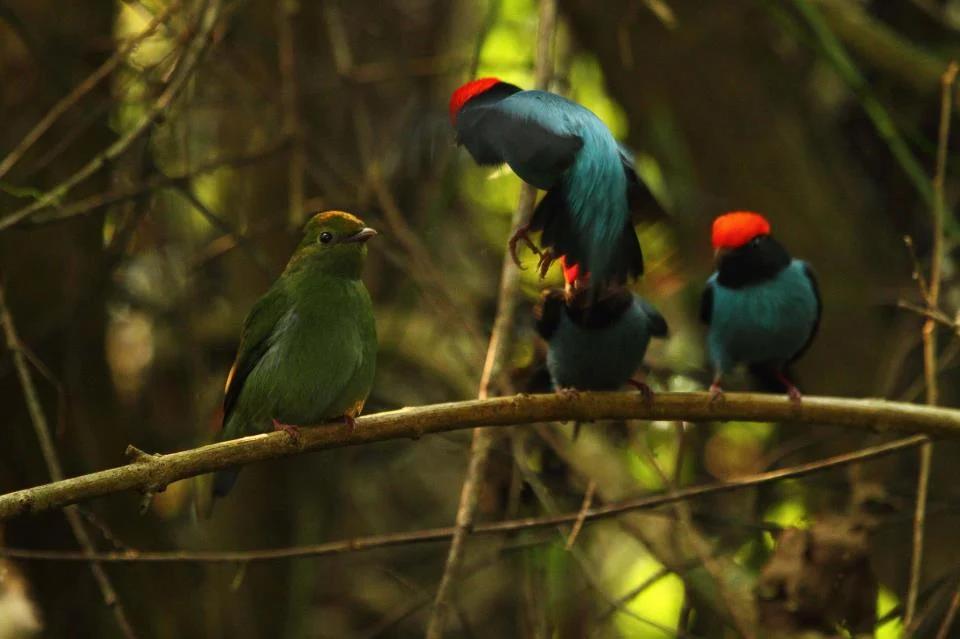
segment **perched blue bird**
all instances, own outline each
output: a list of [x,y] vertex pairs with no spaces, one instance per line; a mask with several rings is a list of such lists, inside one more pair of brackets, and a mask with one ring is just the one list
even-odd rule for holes
[[[632,214],[660,214],[659,205],[634,171],[632,157],[615,139],[605,124],[588,109],[559,95],[542,91],[526,91],[495,78],[483,78],[465,84],[452,93],[449,108],[458,143],[464,146],[479,165],[507,164],[522,180],[547,192],[536,208],[529,223],[518,228],[510,239],[510,251],[517,264],[516,243],[523,238],[541,257],[541,274],[545,273],[551,262],[561,255],[593,276],[591,286],[598,288],[610,283],[622,283],[643,273],[643,256],[632,221]],[[541,253],[528,237],[529,231],[541,231]]]
[[742,363],[762,380],[774,379],[784,386],[792,401],[800,401],[801,393],[789,377],[788,366],[806,352],[818,330],[822,307],[817,281],[811,268],[806,262],[792,258],[784,247],[771,236],[769,222],[759,214],[750,212],[731,212],[717,218],[713,224],[712,241],[717,261],[717,269],[708,280],[701,299],[700,316],[708,326],[708,350],[716,374],[710,390],[715,399],[723,393],[720,384],[723,376]]
[[641,365],[651,337],[667,337],[668,329],[666,321],[652,305],[625,289],[606,290],[604,295],[594,300],[585,289],[573,289],[572,296],[557,290],[544,291],[536,310],[536,330],[548,344],[547,367],[555,390],[617,390],[630,383],[650,397],[651,392],[648,386],[631,378]]

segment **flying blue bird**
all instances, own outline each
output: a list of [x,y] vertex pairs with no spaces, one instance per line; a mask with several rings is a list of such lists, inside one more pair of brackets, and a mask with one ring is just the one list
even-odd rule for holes
[[822,306],[817,281],[811,267],[804,261],[792,258],[785,248],[772,237],[770,223],[759,214],[750,212],[732,212],[718,217],[713,224],[712,241],[717,261],[717,269],[708,280],[701,299],[700,313],[702,321],[709,325],[707,341],[715,376],[710,391],[715,399],[722,395],[721,380],[739,364],[746,364],[754,374],[763,379],[773,378],[783,384],[792,401],[800,401],[802,394],[790,378],[788,367],[808,349],[819,328]]
[[[659,205],[634,171],[632,157],[615,139],[605,124],[590,110],[559,95],[542,91],[526,91],[495,78],[482,78],[463,85],[452,94],[448,110],[458,139],[479,165],[507,165],[525,182],[546,191],[528,223],[515,230],[510,240],[510,251],[517,264],[516,245],[521,238],[541,256],[541,274],[545,273],[551,262],[561,256],[593,275],[591,286],[597,288],[610,283],[622,283],[643,273],[643,254],[632,221],[632,213],[660,213]],[[540,231],[542,252],[535,247],[527,235],[531,231]]]

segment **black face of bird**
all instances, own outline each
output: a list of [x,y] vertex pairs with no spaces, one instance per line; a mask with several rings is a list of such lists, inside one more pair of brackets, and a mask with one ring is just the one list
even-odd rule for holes
[[776,275],[784,268],[790,264],[791,258],[785,248],[770,235],[758,235],[736,249],[720,248],[714,251],[718,274],[718,283],[731,288],[736,288],[768,280]]

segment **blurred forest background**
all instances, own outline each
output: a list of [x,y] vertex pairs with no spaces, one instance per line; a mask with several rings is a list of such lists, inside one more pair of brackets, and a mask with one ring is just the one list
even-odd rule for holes
[[[374,300],[380,337],[379,371],[366,412],[475,397],[495,306],[499,272],[520,181],[508,172],[478,168],[454,143],[446,112],[448,93],[471,76],[493,75],[530,88],[537,27],[536,0],[122,0],[114,1],[0,0],[0,280],[23,343],[44,366],[36,376],[67,476],[119,465],[129,442],[146,451],[179,451],[208,441],[244,315],[282,269],[307,213],[330,208],[352,211],[382,233],[371,245],[365,280]],[[655,390],[698,390],[709,379],[696,312],[701,286],[713,267],[708,230],[713,216],[732,208],[764,211],[788,249],[817,267],[826,306],[820,336],[798,370],[807,394],[922,400],[921,317],[898,308],[898,300],[921,301],[904,235],[924,265],[930,255],[931,191],[943,70],[960,52],[960,1],[941,0],[560,0],[553,88],[590,107],[637,153],[638,168],[671,213],[667,219],[638,227],[649,267],[638,288],[668,317],[672,336],[647,354]],[[446,634],[458,637],[734,637],[738,606],[752,607],[771,637],[902,637],[918,454],[911,450],[866,463],[586,525],[571,552],[557,531],[471,538]],[[82,506],[83,521],[99,549],[250,549],[287,546],[452,524],[469,449],[468,432],[314,454],[250,467],[210,521],[193,520],[189,481],[172,485],[138,515],[138,495],[121,494]],[[120,603],[139,637],[421,637],[448,545],[431,543],[311,559],[235,564],[106,565]],[[681,441],[675,423],[586,424],[575,443],[567,426],[513,429],[497,439],[480,505],[481,520],[576,510],[591,483],[603,501],[783,467],[885,442],[893,435],[832,428],[742,424],[688,426]],[[121,637],[115,620],[84,563],[0,560],[0,637]],[[936,636],[960,578],[955,443],[936,445],[915,636]],[[0,492],[50,480],[9,352],[0,352]],[[556,271],[543,283],[524,270],[511,364],[517,389],[544,390],[530,311],[541,287],[561,283]],[[8,521],[1,540],[10,547],[74,549],[78,546],[61,511]],[[942,404],[957,405],[959,342],[941,331]],[[952,214],[944,270],[943,306],[951,317],[960,304]],[[960,144],[950,144],[946,193],[951,206],[960,180]],[[55,117],[39,140],[27,136],[53,109]]]

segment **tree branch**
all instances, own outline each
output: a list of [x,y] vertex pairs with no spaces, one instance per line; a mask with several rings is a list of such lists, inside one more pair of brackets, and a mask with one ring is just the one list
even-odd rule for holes
[[[455,530],[428,622],[425,635],[426,639],[442,639],[450,593],[463,557],[465,541],[472,527],[487,461],[493,443],[490,432],[478,428],[473,434],[469,459],[460,495],[455,521]],[[508,358],[519,289],[519,272],[508,250],[504,255],[497,301],[497,310],[492,329],[478,391],[478,397],[482,400],[488,398],[493,383],[500,379],[504,361]],[[535,58],[535,89],[547,90],[553,71],[553,45],[555,38],[557,15],[557,0],[539,0],[537,36]],[[532,214],[536,198],[536,189],[531,185],[523,183],[517,206],[512,219],[512,229],[524,223]],[[500,392],[511,392],[502,387]]]
[[782,396],[746,393],[726,393],[722,402],[711,402],[708,393],[660,393],[648,404],[639,393],[625,392],[583,393],[575,397],[555,394],[525,395],[431,405],[359,417],[355,429],[339,424],[302,428],[299,443],[281,431],[256,435],[163,455],[137,455],[134,462],[118,467],[0,495],[0,521],[19,515],[40,512],[127,490],[157,491],[174,481],[231,467],[313,451],[405,438],[416,439],[424,435],[486,426],[495,427],[555,421],[592,421],[604,419],[679,420],[691,422],[736,421],[769,421],[794,424],[833,424],[861,430],[921,433],[931,436],[960,437],[960,410],[870,399],[854,399],[805,396],[800,406]]
[[[663,493],[632,498],[563,514],[522,518],[475,525],[472,533],[476,535],[507,534],[617,516],[631,511],[650,509],[699,497],[746,488],[797,477],[866,461],[918,446],[926,440],[924,436],[917,435],[803,464],[741,477],[728,481],[688,487]],[[114,563],[228,563],[268,561],[315,557],[363,551],[389,547],[446,540],[453,536],[455,528],[451,526],[407,532],[380,534],[310,545],[282,548],[240,551],[147,551],[127,550],[89,554],[84,552],[11,548],[0,547],[0,557],[46,561],[98,561]]]

